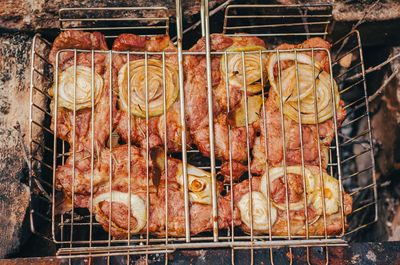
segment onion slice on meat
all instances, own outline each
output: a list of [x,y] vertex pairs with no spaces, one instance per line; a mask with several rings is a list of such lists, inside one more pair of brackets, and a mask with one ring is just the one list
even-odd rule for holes
[[[76,66],[76,81],[74,78],[74,67],[72,66],[60,73],[58,77],[58,105],[67,109],[74,110],[74,89],[75,91],[75,109],[78,110],[92,107],[92,72],[91,68],[82,66]],[[94,89],[93,93],[94,97],[94,103],[95,105],[99,102],[101,95],[103,87],[103,78],[98,74],[95,71],[93,76]],[[54,82],[53,88],[50,92],[51,95],[54,96],[57,88]]]
[[[147,77],[148,99],[148,113],[150,117],[160,115],[163,113],[164,107],[164,87],[165,85],[166,110],[173,104],[177,97],[179,91],[178,72],[175,66],[169,63],[165,63],[165,76],[163,76],[163,62],[155,59],[147,59]],[[120,107],[127,112],[128,109],[128,77],[131,91],[130,96],[130,110],[133,115],[145,118],[146,116],[146,59],[140,59],[129,62],[129,78],[128,75],[128,64],[125,64],[120,70],[118,75],[119,99]]]
[[[263,95],[252,95],[254,96],[249,96],[247,99],[247,113],[248,117],[247,118],[248,124],[251,124],[259,120],[260,116],[260,111],[263,100]],[[246,126],[246,112],[244,98],[242,98],[242,99],[236,108],[235,108],[228,113],[228,124],[234,127],[239,127]]]
[[260,63],[260,53],[255,51],[264,50],[266,49],[261,46],[244,46],[242,47],[232,47],[225,50],[228,52],[236,52],[234,53],[221,56],[220,69],[222,77],[226,84],[226,67],[228,70],[228,78],[230,87],[243,87],[243,67],[242,52],[246,52],[244,54],[246,82],[247,92],[251,94],[257,93],[262,90],[262,83],[260,82],[261,78],[265,81],[263,83],[265,86],[266,76],[267,76],[265,67],[263,68],[261,73],[261,67],[266,64],[267,58],[266,53],[261,53],[261,60],[262,66]]
[[[134,234],[139,232],[145,226],[147,221],[146,208],[145,202],[136,194],[131,194],[129,197],[129,193],[125,193],[117,191],[103,193],[97,196],[93,200],[93,204],[95,207],[96,215],[99,214],[105,219],[111,222],[110,218],[104,215],[108,213],[102,213],[100,207],[100,203],[106,201],[110,203],[112,202],[126,204],[124,205],[129,206],[129,202],[130,200],[131,211],[131,215],[136,219],[137,223],[136,227],[132,227],[130,233]],[[113,226],[118,229],[127,230],[123,228],[118,227],[116,224],[112,223]]]
[[[187,165],[188,189],[191,203],[212,204],[211,177],[210,173],[191,165]],[[183,190],[183,173],[182,164],[180,164],[177,175],[177,180]]]
[[271,210],[271,214],[269,214],[268,209],[268,202],[264,195],[260,192],[252,191],[252,220],[250,214],[250,193],[246,193],[240,200],[238,203],[238,207],[240,211],[241,217],[242,222],[251,228],[251,220],[253,223],[253,230],[260,232],[268,233],[269,227],[269,218],[271,218],[271,225],[273,225],[277,218],[277,210],[272,204],[270,208]]
[[[304,167],[304,175],[306,186],[306,193],[309,194],[313,193],[316,189],[317,180],[316,182],[316,176],[312,174],[310,170]],[[277,179],[282,178],[284,183],[285,167],[276,167],[269,169],[269,177],[270,183]],[[285,168],[287,174],[294,174],[298,175],[303,176],[303,171],[302,166],[289,166]],[[301,199],[299,202],[289,203],[289,210],[297,210],[304,209],[304,199]],[[267,197],[267,172],[262,176],[261,185],[261,192]],[[276,203],[272,203],[279,209],[284,210],[286,209],[286,202],[282,203]],[[307,201],[310,203],[310,200]]]
[[[278,57],[276,53],[272,53],[268,58],[267,65],[268,78],[271,85],[277,95],[276,105],[280,106],[279,96],[280,94],[280,88],[282,88],[283,113],[295,121],[299,121],[299,109],[300,107],[301,122],[305,124],[316,124],[315,100],[317,101],[318,117],[318,123],[324,122],[333,116],[333,103],[330,74],[323,70],[325,68],[316,60],[313,64],[311,56],[300,53],[296,54],[287,52],[282,52],[279,57],[281,61],[295,61],[297,57],[298,65],[296,72],[295,64],[281,71],[281,86],[279,83],[279,79],[274,76],[274,68],[278,61]],[[333,85],[335,105],[337,110],[339,107],[340,99],[336,82],[333,80]],[[298,77],[299,87],[299,95],[297,89],[297,83],[296,76]],[[316,98],[314,95],[314,83],[316,90]],[[301,102],[299,107],[298,100]],[[313,71],[314,64],[314,73]]]
[[322,185],[319,185],[320,181],[318,177],[318,189],[313,192],[310,197],[310,201],[312,202],[313,207],[318,215],[322,215],[323,213],[322,195],[326,196],[325,197],[325,209],[326,215],[331,215],[337,213],[339,210],[339,203],[340,205],[339,196],[340,195],[339,188],[339,184],[338,180],[334,178],[327,173],[323,172],[324,189],[324,194],[321,193]]

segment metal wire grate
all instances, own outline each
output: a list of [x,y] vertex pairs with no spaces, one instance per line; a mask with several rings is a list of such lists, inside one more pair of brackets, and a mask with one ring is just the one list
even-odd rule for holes
[[168,34],[169,28],[169,16],[168,9],[164,7],[101,7],[97,8],[63,8],[59,10],[60,31],[71,30],[85,30],[102,32],[108,38],[116,38],[119,33],[129,33],[134,32],[139,35],[147,35]]
[[[206,52],[194,52],[182,51],[182,36],[180,4],[178,0],[177,9],[177,52],[124,52],[69,49],[60,51],[57,58],[64,52],[73,52],[75,68],[78,53],[88,53],[93,59],[96,54],[104,54],[111,69],[114,55],[126,55],[129,66],[130,54],[140,55],[147,60],[155,55],[162,57],[163,73],[165,73],[165,56],[176,56],[180,63],[185,56],[204,56],[207,60],[207,65],[209,110],[212,109],[211,60],[213,56],[227,56],[236,54],[241,56],[244,68],[244,59],[247,54],[257,53],[261,63],[263,55],[280,54],[287,52],[298,54],[305,52],[324,51],[328,53],[331,80],[335,79],[338,85],[341,99],[345,101],[347,116],[340,129],[337,128],[336,113],[333,114],[335,137],[329,149],[329,159],[327,172],[339,180],[339,186],[352,195],[354,201],[352,214],[348,217],[350,228],[345,232],[345,220],[343,202],[343,196],[340,196],[341,234],[336,236],[328,236],[325,223],[324,235],[309,235],[307,226],[305,236],[292,235],[278,236],[271,233],[264,235],[256,235],[251,228],[249,235],[237,230],[232,223],[231,229],[218,230],[217,194],[215,182],[220,163],[215,158],[214,151],[213,126],[210,126],[210,159],[203,159],[199,162],[191,153],[198,153],[198,150],[186,150],[186,130],[182,134],[182,164],[193,163],[210,172],[212,182],[212,202],[213,232],[192,236],[190,232],[187,169],[183,165],[183,188],[185,196],[185,221],[186,235],[181,237],[166,236],[162,238],[152,237],[147,226],[147,233],[139,236],[131,236],[129,231],[127,239],[116,239],[104,231],[90,212],[74,208],[74,198],[71,212],[58,215],[56,210],[60,194],[55,188],[56,174],[56,165],[63,165],[69,155],[75,156],[75,148],[69,149],[68,144],[54,137],[48,121],[52,118],[56,119],[48,110],[40,110],[48,116],[44,126],[31,116],[30,125],[43,127],[47,146],[43,146],[39,140],[30,138],[31,163],[40,165],[43,170],[42,177],[30,176],[31,190],[38,191],[32,193],[31,226],[34,232],[42,221],[50,222],[52,226],[52,240],[60,246],[57,254],[79,257],[109,255],[167,253],[177,249],[219,247],[230,247],[234,258],[234,249],[271,248],[271,262],[273,262],[272,247],[290,247],[289,261],[293,260],[291,247],[327,246],[342,245],[356,232],[377,220],[377,195],[371,129],[366,92],[365,76],[360,37],[356,30],[334,42],[331,51],[322,48],[296,49],[285,51],[275,51],[272,46],[288,40],[297,44],[311,36],[329,38],[328,29],[332,7],[328,5],[292,5],[288,6],[268,5],[235,5],[226,7],[223,33],[229,35],[245,31],[250,35],[263,38],[269,49],[264,51],[250,52],[210,52],[210,35],[208,9],[204,9],[203,29],[206,40]],[[108,38],[116,38],[116,32],[132,32],[137,34],[154,35],[168,32],[168,11],[164,8],[101,8],[93,10],[79,9],[60,9],[60,29],[101,30]],[[52,66],[47,60],[47,54],[37,52],[37,46],[43,42],[49,48],[51,44],[39,37],[35,37],[32,50],[31,114],[36,107],[33,95],[40,94],[51,99],[47,92],[49,84],[35,84],[35,75],[50,77],[53,72]],[[36,158],[33,151],[36,145],[41,145],[52,158],[48,159]],[[160,17],[146,17],[146,10],[158,10],[164,15]],[[181,121],[184,125],[184,94],[180,89],[181,113]],[[180,88],[184,83],[183,64],[179,63],[179,76]],[[142,12],[143,17],[127,17],[126,12]],[[149,212],[149,184],[147,184],[147,193],[146,208]],[[54,76],[58,76],[59,69],[58,59],[54,69]],[[233,191],[233,182],[224,186],[227,191]],[[247,154],[250,162],[250,145],[247,137]],[[343,58],[350,59],[350,64],[344,67]],[[247,108],[247,100],[245,100],[246,120],[248,119]],[[44,206],[38,207],[38,201],[44,201]],[[37,60],[44,62],[37,68]],[[93,182],[91,182],[91,193],[93,198]],[[113,174],[110,172],[109,179],[111,184]],[[209,122],[213,123],[212,110]],[[249,126],[247,121],[246,130],[249,134]],[[126,26],[126,21],[135,23]],[[149,89],[146,82],[146,96]],[[112,127],[108,134],[113,135]],[[267,204],[271,207],[270,197]],[[288,200],[285,209],[289,209]],[[94,68],[92,63],[92,80]],[[319,165],[321,171],[321,154]],[[58,105],[55,99],[56,112]],[[304,158],[301,163],[304,169]],[[92,138],[92,154],[94,144]],[[110,81],[110,95],[112,90]],[[164,96],[164,109],[166,104]],[[253,177],[250,173],[248,179]]]

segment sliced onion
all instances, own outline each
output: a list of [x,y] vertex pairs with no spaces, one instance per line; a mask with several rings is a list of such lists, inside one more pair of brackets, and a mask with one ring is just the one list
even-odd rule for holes
[[[310,170],[304,167],[304,174],[306,186],[306,190],[307,194],[312,194],[316,189],[317,180],[316,182],[316,176],[312,174]],[[280,178],[284,178],[285,170],[284,172],[284,167],[277,167],[269,169],[269,178],[271,184],[275,180]],[[301,166],[287,166],[286,169],[287,174],[294,174],[302,176],[303,174],[303,170]],[[289,210],[297,210],[304,209],[304,198],[298,202],[294,203],[289,203]],[[267,175],[265,172],[262,177],[261,184],[261,192],[267,197]],[[286,203],[273,203],[278,209],[285,210],[286,208]],[[310,203],[310,200],[307,201]]]
[[240,209],[241,218],[242,222],[250,228],[251,226],[251,219],[253,222],[253,230],[264,232],[268,232],[269,228],[269,218],[271,219],[271,225],[273,225],[277,218],[277,210],[272,204],[270,208],[271,212],[270,218],[269,216],[268,207],[268,202],[264,195],[260,192],[252,191],[252,220],[250,214],[250,193],[245,194],[238,203],[239,211]]
[[[191,202],[196,203],[207,204],[211,204],[212,202],[211,181],[211,177],[210,173],[189,164],[187,167],[188,187],[190,199]],[[178,172],[177,180],[183,190],[183,176],[182,165],[180,165]]]
[[[340,193],[339,191],[338,180],[327,174],[323,173],[324,188],[325,204],[325,209],[326,215],[331,215],[339,211],[339,203],[340,205],[339,198]],[[322,186],[323,185],[318,185],[318,188],[311,194],[310,199],[315,210],[318,215],[322,215],[323,213],[322,196],[321,192]],[[319,184],[319,177],[318,179],[318,184]]]
[[[301,122],[305,124],[315,124],[316,120],[315,115],[315,101],[317,101],[318,113],[318,123],[325,121],[333,116],[333,102],[332,97],[330,76],[327,72],[323,71],[324,67],[317,61],[313,63],[311,57],[298,52],[297,57],[297,72],[295,64],[281,71],[281,85],[282,91],[283,113],[295,121],[299,121],[299,109],[298,100],[300,100],[300,108]],[[279,79],[275,80],[274,68],[278,61],[278,55],[274,53],[269,56],[267,63],[267,68],[269,81],[277,96],[276,104],[280,107],[280,102],[279,98],[280,92]],[[282,52],[280,55],[280,61],[296,61],[296,56],[294,53]],[[336,109],[338,109],[340,99],[336,82],[333,79],[333,86],[335,98]],[[298,96],[296,74],[298,78],[300,94]],[[316,90],[316,100],[314,96],[314,81]],[[314,64],[314,74],[312,65],[313,66]]]
[[[148,110],[149,116],[155,116],[163,114],[164,108],[164,100],[163,93],[165,84],[166,110],[173,104],[177,97],[179,89],[178,72],[175,66],[169,63],[165,63],[165,76],[163,79],[163,61],[152,59],[147,59],[147,76],[148,98]],[[129,64],[129,71],[130,95],[131,101],[130,106],[130,110],[133,115],[145,118],[146,116],[146,60],[143,59],[131,61]],[[119,99],[120,107],[127,112],[128,108],[128,64],[125,64],[120,70],[118,75]]]
[[[130,201],[131,211],[131,215],[136,219],[137,223],[136,227],[132,228],[131,229],[130,233],[134,234],[139,232],[146,225],[147,219],[145,202],[136,194],[132,194],[129,196],[130,194],[117,191],[113,191],[111,192],[103,193],[97,196],[93,199],[93,203],[95,207],[97,213],[101,213],[100,207],[100,203],[106,201],[110,203],[113,202],[125,204],[127,206],[129,206],[129,199]],[[113,222],[113,226],[119,229],[123,229],[123,228],[118,227]],[[107,222],[112,222],[109,217],[105,217],[109,221]],[[101,216],[104,218],[104,214]]]
[[[308,224],[309,226],[314,224],[315,223],[320,219],[320,215],[318,215],[314,217],[314,219],[308,221]],[[306,226],[307,225],[304,225],[304,229]]]
[[[82,66],[76,66],[76,80],[74,80],[74,67],[70,67],[59,74],[58,79],[58,106],[66,108],[72,110],[74,109],[74,89],[75,91],[75,110],[79,110],[84,108],[88,108],[92,107],[92,72],[91,68],[86,67]],[[98,74],[95,71],[93,76],[94,80],[94,93],[93,91],[94,98],[93,100],[95,105],[99,102],[101,95],[103,87],[103,78]],[[53,91],[49,92],[54,96],[56,87],[54,83]],[[76,88],[75,85],[75,81],[76,81]]]
[[[254,96],[249,96],[247,99],[247,118],[248,124],[251,124],[259,120],[260,114],[260,109],[262,105],[263,101],[263,95],[252,95]],[[246,112],[244,98],[240,101],[240,102],[237,107],[236,107],[228,113],[228,124],[232,126],[233,127],[241,127],[246,126]]]
[[[242,55],[240,52],[252,51],[265,50],[265,48],[261,46],[244,46],[242,47],[232,47],[227,49],[226,51],[231,52],[239,52],[237,53],[225,55],[221,57],[220,68],[221,74],[226,84],[226,66],[228,70],[228,78],[230,87],[243,87],[243,66]],[[262,78],[266,84],[266,70],[264,66],[262,73],[261,75],[260,60],[260,54],[255,52],[253,53],[245,53],[244,57],[246,73],[246,82],[247,92],[251,94],[256,93],[262,90],[262,86],[261,82],[257,82]],[[267,56],[264,52],[261,55],[261,62],[263,66],[267,60]]]

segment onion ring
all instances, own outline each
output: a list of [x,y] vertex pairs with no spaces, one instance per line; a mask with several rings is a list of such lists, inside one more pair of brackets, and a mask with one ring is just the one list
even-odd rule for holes
[[[82,66],[76,66],[76,80],[74,80],[74,68],[75,67],[71,66],[59,74],[58,78],[58,106],[66,108],[70,110],[74,110],[74,104],[76,110],[92,107],[92,72],[91,68]],[[103,78],[98,74],[94,71],[94,103],[95,105],[99,102],[101,95],[103,87]],[[53,89],[50,92],[51,96],[54,96],[56,87],[54,83]],[[74,81],[76,81],[75,104],[74,103]]]
[[[302,53],[294,54],[295,53],[281,52],[279,61],[286,60],[295,61],[297,55],[298,67],[297,72],[294,65],[284,69],[281,73],[282,101],[283,101],[283,113],[296,122],[299,120],[299,109],[300,107],[301,123],[306,124],[316,124],[315,101],[317,101],[318,115],[318,123],[324,122],[333,116],[333,101],[331,89],[330,75],[322,69],[325,69],[317,60],[313,63],[311,57]],[[278,62],[278,58],[277,54],[273,53],[269,56],[267,63],[267,69],[269,81],[277,96],[276,104],[280,106],[279,81],[275,80],[274,71],[275,64]],[[339,108],[340,99],[337,84],[333,79],[333,85],[336,109]],[[299,84],[299,95],[297,95],[297,84],[296,75],[297,73]],[[316,99],[314,95],[314,82],[316,90]],[[313,73],[313,64],[314,67],[315,81]],[[298,99],[300,102],[300,106],[298,106]]]
[[[306,190],[307,196],[315,191],[317,187],[316,186],[317,183],[316,178],[308,168],[304,168],[306,186]],[[277,179],[284,177],[285,172],[283,167],[276,167],[269,170],[269,175],[270,183]],[[294,174],[302,176],[303,172],[302,166],[290,166],[286,168],[287,174]],[[304,200],[300,200],[299,202],[293,203],[289,203],[289,210],[297,210],[304,209]],[[261,192],[267,197],[267,175],[266,173],[262,176],[261,185]],[[273,203],[278,209],[282,210],[286,210],[286,203]],[[311,200],[308,200],[309,205]]]
[[[323,172],[324,189],[325,203],[325,211],[326,215],[331,215],[337,213],[339,210],[339,194],[340,194],[338,186],[339,185],[338,180],[327,174],[327,173]],[[322,185],[318,185],[318,189],[310,195],[310,200],[314,208],[318,215],[322,215],[323,213],[322,196],[321,191]],[[319,177],[318,180],[319,183]]]
[[[242,55],[240,52],[252,51],[265,50],[265,48],[261,46],[245,46],[241,47],[232,47],[225,50],[228,52],[237,52],[235,53],[221,56],[220,69],[222,77],[226,84],[226,69],[228,69],[228,81],[230,87],[243,87],[243,68]],[[260,61],[260,57],[259,53],[246,53],[244,54],[246,82],[247,92],[250,94],[259,93],[262,89],[262,82],[258,82],[262,77],[264,85],[267,77],[266,70],[264,67],[261,75]],[[261,54],[262,65],[265,65],[268,56],[264,53]]]
[[[210,173],[189,164],[187,167],[188,186],[190,201],[193,203],[212,204],[212,196],[211,185],[212,187],[211,177]],[[177,180],[183,190],[183,173],[182,164],[180,164],[177,175]]]
[[[137,226],[131,229],[130,233],[134,234],[139,232],[146,225],[147,221],[146,207],[144,202],[139,196],[135,194],[131,194],[129,198],[129,193],[125,193],[117,191],[113,191],[111,192],[103,193],[97,196],[93,200],[93,204],[95,205],[96,217],[99,213],[104,219],[112,222],[106,215],[105,217],[100,208],[100,203],[106,201],[110,203],[113,202],[125,204],[127,207],[129,204],[129,199],[130,201],[131,211],[131,215],[135,218],[137,222]],[[123,228],[122,228],[113,223],[112,225],[116,228],[122,230],[128,230]]]
[[[240,200],[238,203],[238,209],[239,207],[242,222],[248,226],[249,228],[253,226],[253,230],[264,232],[268,232],[269,228],[268,218],[271,218],[271,226],[276,222],[277,216],[277,210],[272,204],[270,208],[271,210],[271,215],[269,215],[268,208],[268,204],[267,200],[263,194],[259,192],[252,191],[252,220],[250,214],[250,193],[246,193]],[[253,225],[251,226],[251,220],[253,221]]]
[[[147,59],[147,76],[148,98],[148,113],[150,117],[163,114],[164,110],[164,100],[163,93],[165,84],[166,110],[173,104],[177,97],[179,91],[178,72],[175,66],[169,63],[165,63],[165,76],[163,79],[163,62],[155,59]],[[146,116],[146,59],[140,59],[129,62],[129,69],[130,87],[131,91],[130,95],[131,99],[130,110],[133,115],[145,118]],[[120,70],[118,75],[119,97],[120,106],[123,110],[128,111],[128,66],[126,63]]]

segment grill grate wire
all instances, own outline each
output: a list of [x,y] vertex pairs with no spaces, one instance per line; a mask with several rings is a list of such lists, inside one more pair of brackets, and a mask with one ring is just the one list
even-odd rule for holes
[[[344,228],[344,220],[343,197],[340,195],[342,232],[339,236],[328,236],[325,221],[324,236],[314,236],[309,234],[307,220],[305,236],[297,236],[289,234],[285,236],[267,235],[255,235],[251,226],[250,236],[235,230],[233,223],[227,231],[218,230],[217,217],[217,205],[216,176],[219,165],[214,154],[213,126],[210,126],[210,161],[202,160],[201,168],[211,172],[212,182],[214,228],[212,234],[190,235],[188,184],[186,167],[184,166],[185,223],[186,233],[184,237],[175,237],[155,238],[150,236],[148,227],[145,235],[123,239],[113,239],[110,234],[102,233],[100,225],[96,222],[91,214],[72,208],[71,213],[58,216],[56,210],[59,195],[55,188],[55,169],[57,165],[63,165],[67,156],[75,156],[75,148],[69,149],[66,143],[56,138],[48,125],[43,125],[33,117],[36,111],[43,112],[47,119],[51,119],[51,113],[35,105],[34,97],[40,95],[51,100],[47,92],[49,84],[36,84],[38,76],[49,80],[52,72],[58,77],[58,59],[61,52],[74,51],[74,96],[76,92],[76,53],[90,53],[92,60],[92,77],[94,73],[94,56],[98,53],[106,54],[110,68],[114,54],[122,54],[127,56],[129,73],[129,56],[135,54],[145,56],[146,66],[148,57],[155,55],[161,55],[163,63],[163,72],[165,77],[165,56],[174,55],[178,57],[179,65],[179,82],[183,88],[183,57],[190,55],[205,56],[207,60],[207,70],[209,110],[212,110],[211,59],[213,55],[227,56],[231,54],[240,54],[242,61],[249,52],[210,52],[210,34],[208,10],[208,1],[202,1],[202,32],[206,39],[206,52],[190,52],[182,50],[182,23],[180,2],[177,0],[177,52],[125,52],[70,49],[59,51],[54,71],[47,59],[47,55],[37,50],[40,45],[50,48],[51,44],[39,35],[35,36],[32,46],[30,135],[30,164],[42,168],[42,177],[31,175],[29,181],[32,193],[30,216],[31,230],[37,232],[39,224],[50,221],[52,228],[52,238],[48,238],[59,245],[58,255],[78,257],[113,255],[138,254],[145,254],[148,262],[148,255],[154,253],[168,253],[176,249],[220,247],[232,247],[232,259],[234,263],[234,249],[251,249],[251,260],[253,260],[253,249],[262,248],[270,248],[271,264],[274,260],[272,249],[278,247],[289,247],[288,260],[292,263],[292,247],[307,247],[307,260],[310,261],[309,246],[326,246],[326,259],[328,263],[328,246],[343,245],[356,233],[377,220],[377,194],[371,128],[366,90],[365,73],[361,41],[358,31],[353,31],[333,43],[332,52],[324,50],[328,53],[331,71],[330,78],[337,81],[341,97],[345,102],[347,117],[341,128],[337,128],[336,113],[334,113],[335,137],[329,151],[330,157],[327,171],[339,180],[339,185],[352,195],[354,201],[352,214],[348,217],[350,228],[346,232]],[[223,29],[223,33],[230,35],[245,30],[249,35],[261,37],[270,45],[289,37],[303,39],[312,36],[329,37],[328,28],[331,18],[331,5],[291,5],[287,6],[267,5],[231,5],[226,8]],[[169,30],[168,10],[164,8],[149,8],[149,10],[159,10],[163,15],[157,19],[152,17],[130,18],[123,12],[132,11],[146,11],[141,8],[100,8],[90,11],[96,13],[80,17],[88,9],[61,9],[59,13],[60,17],[60,29],[100,30],[109,38],[115,38],[115,30],[139,32],[152,32],[156,35]],[[156,24],[117,27],[97,26],[98,21],[122,23],[127,21],[142,22],[155,21]],[[197,154],[199,150],[186,150],[186,132],[182,130],[182,162],[195,163],[188,154]],[[47,145],[43,145],[40,139],[32,139],[32,129],[35,125],[44,130]],[[39,146],[53,157],[51,162],[47,161],[33,152]],[[184,95],[180,89],[181,115],[181,123],[185,124]],[[341,60],[347,56],[355,58],[347,69],[341,66]],[[261,54],[279,54],[283,52],[270,48],[265,51],[257,51],[261,62]],[[38,199],[52,207],[45,211],[38,210]],[[318,48],[288,50],[295,53],[323,50]],[[148,121],[148,85],[146,81],[146,121]],[[247,106],[245,99],[246,132],[249,133]],[[146,208],[149,212],[149,184],[147,184],[147,193]],[[232,181],[226,185],[226,190],[234,190]],[[57,120],[57,95],[53,119]],[[304,171],[303,142],[301,137],[303,175]],[[209,123],[213,124],[213,112],[209,111]],[[321,150],[319,150],[319,166],[322,173]],[[120,17],[110,16],[113,12],[120,12]],[[247,139],[248,156],[250,159],[249,139]],[[110,113],[112,87],[110,81]],[[91,182],[91,193],[93,197],[93,176]],[[268,206],[270,211],[271,201],[268,195]],[[229,146],[231,146],[231,135],[229,129]],[[94,162],[92,157],[91,161],[92,175]],[[287,174],[285,170],[285,183],[288,183]],[[164,95],[164,111],[167,103]],[[94,98],[92,89],[92,103],[94,106]],[[112,176],[110,171],[109,179],[111,184]],[[246,87],[245,76],[242,84]],[[75,195],[73,184],[72,199]],[[286,209],[290,208],[286,199]],[[326,219],[325,208],[322,215]],[[230,90],[226,87],[228,98]],[[288,189],[286,184],[286,198],[288,194]],[[92,136],[94,127],[92,118]],[[109,164],[113,163],[110,155]],[[54,81],[57,88],[57,77]],[[147,147],[149,142],[147,131]],[[92,139],[92,154],[94,144]],[[113,133],[110,125],[109,132]],[[253,176],[249,173],[250,181]],[[283,114],[281,105],[281,118]]]

